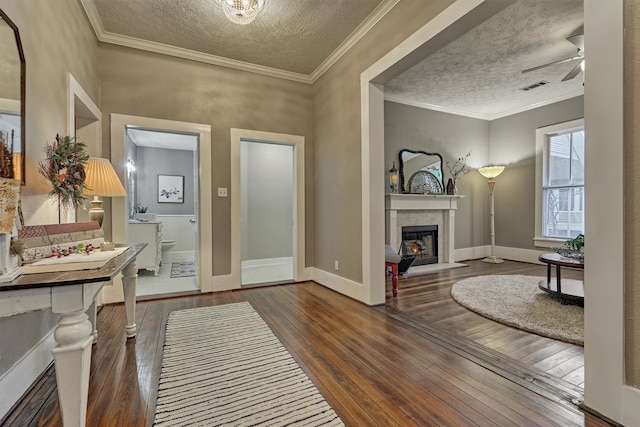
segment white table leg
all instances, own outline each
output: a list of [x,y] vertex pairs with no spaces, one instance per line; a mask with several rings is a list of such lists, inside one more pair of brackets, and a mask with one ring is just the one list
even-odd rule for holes
[[135,322],[136,287],[137,279],[137,269],[135,260],[134,260],[123,269],[123,280],[122,278],[127,325],[126,323],[126,332],[127,338],[135,338],[137,326]]
[[57,345],[52,351],[55,362],[55,370],[61,411],[64,426],[85,426],[86,418],[91,357],[91,346],[93,341],[92,332],[93,328],[83,310],[69,313],[56,313],[60,316],[54,334]]
[[87,311],[88,318],[92,325],[92,332],[91,334],[93,338],[93,344],[96,344],[98,339],[98,333],[96,324],[97,316],[97,304],[95,300],[94,300],[92,304]]

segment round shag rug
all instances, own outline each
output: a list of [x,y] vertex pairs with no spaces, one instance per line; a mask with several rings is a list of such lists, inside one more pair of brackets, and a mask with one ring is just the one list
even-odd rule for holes
[[[519,275],[488,275],[468,278],[454,284],[451,290],[451,295],[457,303],[483,316],[503,324],[543,336],[583,346],[584,342],[584,308],[576,305],[564,305],[547,293],[538,288],[538,283],[547,278]],[[569,281],[572,279],[563,279],[563,282]]]

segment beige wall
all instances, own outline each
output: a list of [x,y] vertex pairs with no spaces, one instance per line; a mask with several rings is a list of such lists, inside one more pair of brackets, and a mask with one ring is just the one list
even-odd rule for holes
[[[49,189],[46,182],[37,172],[37,163],[44,158],[43,147],[45,143],[53,141],[57,133],[66,134],[67,90],[67,72],[71,73],[97,104],[99,100],[97,41],[77,0],[0,0],[0,7],[14,22],[19,28],[26,60],[26,152],[27,160],[26,179],[27,185],[21,189],[24,217],[27,224],[57,223],[58,219],[57,208],[47,197]],[[46,311],[0,319],[0,376],[54,327],[56,316]],[[41,356],[42,360],[51,360],[50,349],[46,349]],[[34,372],[32,380],[41,372]]]
[[626,197],[625,204],[625,262],[626,266],[625,277],[625,310],[626,322],[625,337],[626,383],[640,388],[640,331],[640,220],[639,216],[640,208],[640,123],[638,119],[640,112],[640,79],[638,75],[640,67],[640,5],[634,1],[626,1],[625,6],[625,48],[624,52],[625,62],[624,76],[625,82],[625,91],[628,95],[625,99],[625,178]]
[[[360,103],[360,74],[381,57],[453,2],[449,0],[432,1],[404,0],[399,3],[362,39],[342,58],[314,84],[314,133],[315,139],[313,165],[315,172],[315,198],[314,267],[326,271],[357,282],[362,282],[362,209]],[[334,263],[339,260],[340,270],[334,271]],[[385,171],[381,169],[380,174],[384,175]]]
[[[230,192],[241,190],[231,188],[230,165],[230,128],[236,128],[299,135],[306,137],[306,205],[307,243],[305,258],[310,266],[313,261],[313,160],[312,87],[308,85],[241,71],[199,63],[112,45],[102,45],[101,50],[101,83],[102,103],[104,152],[109,153],[109,114],[113,113],[211,125],[212,155],[212,188],[227,187]],[[228,275],[231,271],[231,214],[230,207],[231,197],[223,198],[214,197],[210,209],[213,219],[213,275]]]

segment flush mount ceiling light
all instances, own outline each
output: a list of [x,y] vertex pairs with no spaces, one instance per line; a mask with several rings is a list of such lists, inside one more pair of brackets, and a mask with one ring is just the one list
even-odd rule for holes
[[224,12],[228,19],[234,23],[242,25],[246,25],[253,21],[264,5],[264,0],[220,0]]

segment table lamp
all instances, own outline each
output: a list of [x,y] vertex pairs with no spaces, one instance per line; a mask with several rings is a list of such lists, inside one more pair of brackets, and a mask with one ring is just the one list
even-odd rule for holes
[[493,263],[502,263],[505,261],[495,256],[495,242],[494,197],[495,178],[501,174],[504,170],[506,166],[487,166],[478,169],[478,172],[483,176],[489,180],[488,184],[490,188],[491,206],[490,216],[491,222],[491,255],[481,260],[484,262]]
[[102,201],[98,196],[109,197],[115,197],[126,196],[127,194],[116,173],[109,160],[104,158],[90,157],[85,167],[86,174],[84,194],[95,196],[91,202],[92,207],[89,211],[89,217],[91,221],[97,221],[101,227],[104,217],[104,211],[102,207]]

